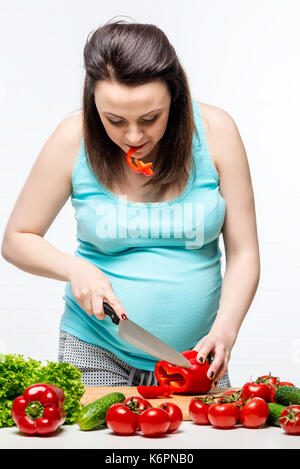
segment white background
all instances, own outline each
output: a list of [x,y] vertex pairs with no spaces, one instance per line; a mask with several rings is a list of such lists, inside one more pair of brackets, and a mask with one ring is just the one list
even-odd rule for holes
[[[1,63],[0,86],[0,154],[0,228],[1,242],[6,223],[19,193],[44,142],[60,121],[80,107],[83,87],[83,48],[89,32],[118,15],[127,15],[137,22],[155,24],[164,31],[173,45],[188,76],[193,98],[223,108],[232,116],[238,127],[248,155],[255,197],[261,258],[261,278],[257,293],[244,322],[232,353],[229,369],[232,385],[239,386],[249,379],[269,371],[300,386],[300,209],[299,158],[300,90],[299,24],[300,4],[298,0],[209,0],[166,0],[162,1],[118,0],[103,2],[96,0],[2,1],[0,16],[0,43]],[[19,353],[39,359],[57,360],[58,327],[63,308],[64,282],[31,275],[8,263],[0,257],[1,316],[0,329],[0,353]],[[69,199],[44,237],[60,250],[72,254],[76,248],[76,228],[73,210]],[[220,245],[223,252],[223,274],[226,267],[222,237]]]

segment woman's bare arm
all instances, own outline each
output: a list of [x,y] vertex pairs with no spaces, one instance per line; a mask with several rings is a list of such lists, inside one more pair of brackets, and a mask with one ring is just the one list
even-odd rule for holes
[[256,292],[260,276],[260,259],[254,197],[249,166],[245,149],[237,127],[230,115],[220,108],[211,108],[210,113],[210,125],[208,142],[210,151],[216,161],[220,179],[219,184],[221,194],[226,203],[226,213],[223,228],[223,234],[226,256],[226,267],[221,290],[221,295],[219,307],[215,321],[208,335],[201,339],[195,348],[198,352],[197,359],[205,359],[211,351],[215,357],[208,371],[208,375],[212,374],[211,378],[218,381],[225,374],[232,349],[243,320],[248,311]]
[[79,148],[81,137],[81,128],[80,115],[75,115],[64,120],[58,125],[43,146],[20,193],[7,223],[1,246],[1,254],[8,262],[29,273],[37,275],[65,281],[69,279],[70,268],[73,262],[76,262],[77,257],[61,252],[43,238],[57,215],[69,198],[72,187],[71,180],[73,167]]
[[220,192],[226,203],[226,214],[222,230],[226,256],[226,266],[222,288],[218,315],[213,328],[221,324],[223,328],[230,328],[233,334],[237,335],[243,320],[253,300],[258,286],[260,275],[260,258],[254,196],[249,165],[246,152],[237,126],[231,116],[219,108],[213,121],[216,129],[212,129],[215,135],[212,151],[217,155],[220,180]]

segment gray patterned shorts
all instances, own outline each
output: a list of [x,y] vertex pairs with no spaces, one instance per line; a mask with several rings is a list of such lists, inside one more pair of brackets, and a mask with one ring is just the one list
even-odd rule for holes
[[[83,383],[87,386],[118,386],[159,385],[153,371],[145,370],[136,368],[126,363],[110,352],[98,346],[86,342],[64,331],[59,331],[59,340],[58,361],[70,363],[75,366],[81,371]],[[229,387],[231,386],[227,372],[222,379],[218,382],[217,387]]]

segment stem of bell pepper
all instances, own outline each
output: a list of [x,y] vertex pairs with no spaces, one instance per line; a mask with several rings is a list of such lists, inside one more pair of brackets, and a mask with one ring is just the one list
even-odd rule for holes
[[33,401],[28,404],[25,410],[26,415],[30,418],[34,420],[43,416],[44,408],[44,407],[41,403],[37,401]]

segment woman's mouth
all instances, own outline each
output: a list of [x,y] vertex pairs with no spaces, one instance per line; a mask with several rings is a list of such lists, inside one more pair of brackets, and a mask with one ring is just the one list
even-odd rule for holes
[[145,147],[145,145],[149,142],[145,142],[145,143],[141,145],[136,147],[137,146],[132,146],[126,145],[130,148],[128,149],[133,148],[139,149],[137,151]]

